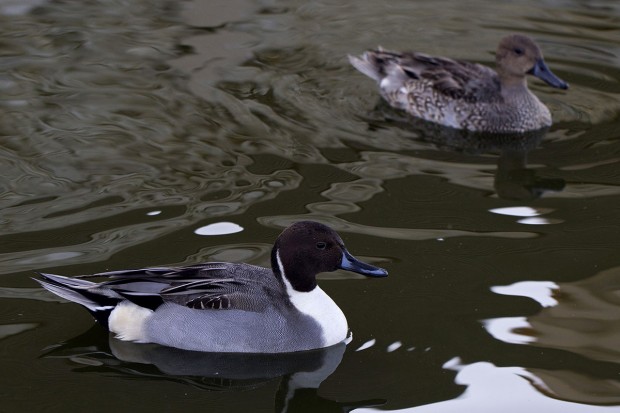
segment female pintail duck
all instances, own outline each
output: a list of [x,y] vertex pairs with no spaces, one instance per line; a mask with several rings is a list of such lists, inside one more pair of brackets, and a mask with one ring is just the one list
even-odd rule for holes
[[450,127],[480,132],[503,133],[519,133],[549,127],[552,122],[549,110],[527,87],[526,75],[531,74],[543,80],[554,88],[567,89],[568,84],[554,75],[544,62],[542,52],[533,40],[524,35],[512,34],[503,38],[498,47],[496,55],[497,72],[478,64],[441,57],[434,57],[415,52],[399,53],[380,49],[366,52],[361,58],[349,56],[350,63],[362,73],[377,81],[383,98],[393,106],[406,111],[416,117]]
[[[154,343],[189,350],[215,352],[282,353],[327,347],[346,340],[348,332],[347,322],[343,313],[330,297],[317,285],[316,275],[321,272],[329,272],[342,269],[373,277],[387,277],[387,271],[360,261],[348,252],[338,234],[327,226],[311,221],[302,221],[291,225],[279,235],[271,252],[272,269],[246,264],[212,262],[193,266],[173,268],[152,268],[110,272],[72,278],[42,273],[43,280],[37,280],[44,288],[66,299],[82,305],[94,315],[95,319],[122,340]],[[83,279],[87,277],[109,277],[109,281],[97,283]]]

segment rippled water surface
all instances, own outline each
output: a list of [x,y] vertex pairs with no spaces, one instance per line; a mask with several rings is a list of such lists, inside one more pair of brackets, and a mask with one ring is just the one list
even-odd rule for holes
[[[148,1],[0,0],[0,371],[0,411],[203,411],[258,412],[394,411],[425,412],[620,411],[620,5],[612,1],[455,2],[451,1],[321,2],[240,0]],[[111,340],[83,309],[44,292],[31,278],[36,270],[72,275],[151,265],[189,264],[209,260],[243,261],[268,266],[272,241],[289,222],[310,218],[338,229],[352,253],[389,270],[388,279],[370,280],[335,273],[322,276],[321,284],[346,313],[354,336],[348,345],[300,355],[257,357],[201,354]],[[412,121],[381,103],[375,84],[349,66],[346,56],[379,45],[393,49],[413,49],[491,64],[498,39],[510,32],[527,33],[538,41],[552,70],[572,86],[561,92],[532,79],[529,86],[551,109],[555,123],[548,132],[517,137],[468,136]]]

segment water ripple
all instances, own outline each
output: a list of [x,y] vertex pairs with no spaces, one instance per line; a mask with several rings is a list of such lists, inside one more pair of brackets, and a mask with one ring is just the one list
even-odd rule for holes
[[296,221],[307,219],[311,219],[322,222],[343,233],[353,233],[373,236],[391,239],[410,240],[419,240],[442,239],[454,237],[488,237],[503,238],[526,239],[538,237],[538,234],[533,232],[505,232],[495,231],[481,232],[438,229],[424,229],[392,228],[368,226],[351,222],[335,217],[303,215],[288,215],[286,216],[268,216],[257,218],[260,223],[267,226],[279,228],[284,228]]

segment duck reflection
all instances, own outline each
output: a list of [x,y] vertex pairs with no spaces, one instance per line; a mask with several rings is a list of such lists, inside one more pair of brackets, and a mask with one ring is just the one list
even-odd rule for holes
[[[547,178],[539,176],[536,170],[527,168],[527,150],[517,150],[510,148],[505,148],[501,150],[497,165],[497,171],[495,176],[494,185],[497,195],[501,198],[510,200],[529,201],[539,198],[546,192],[558,192],[563,190],[565,186],[565,180],[558,178]],[[538,137],[536,141],[538,143],[541,137]]]
[[568,283],[524,282],[493,288],[495,292],[508,295],[527,296],[539,302],[543,308],[536,314],[528,317],[514,317],[484,321],[487,331],[497,339],[510,343],[518,343],[558,352],[566,364],[580,367],[579,371],[563,368],[544,368],[538,365],[526,368],[543,383],[547,392],[560,399],[581,403],[609,405],[620,405],[620,331],[620,267],[615,267],[583,280]]
[[499,134],[479,133],[445,127],[434,123],[412,118],[405,118],[398,115],[392,110],[381,104],[376,109],[383,121],[371,122],[371,126],[387,122],[401,129],[411,131],[422,141],[429,142],[441,150],[469,155],[498,154],[497,163],[497,168],[494,179],[494,188],[498,196],[503,199],[519,201],[529,201],[537,199],[547,192],[558,192],[564,189],[566,183],[563,179],[540,176],[538,170],[527,167],[527,154],[537,147],[542,139],[546,135],[548,128],[517,134]]
[[206,390],[217,391],[252,390],[280,378],[280,384],[275,396],[275,412],[349,412],[361,407],[372,407],[384,404],[385,400],[366,400],[347,402],[339,402],[318,396],[318,389],[322,382],[336,370],[342,360],[346,346],[345,342],[323,349],[295,353],[281,354],[208,353],[183,350],[154,344],[141,344],[118,340],[111,335],[105,337],[100,328],[93,328],[85,333],[49,351],[44,356],[50,358],[65,358],[84,366],[79,371],[107,372],[112,371],[120,375],[134,378],[161,379],[185,383]]

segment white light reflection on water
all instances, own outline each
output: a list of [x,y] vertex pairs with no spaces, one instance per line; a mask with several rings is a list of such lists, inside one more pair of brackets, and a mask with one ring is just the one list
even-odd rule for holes
[[[543,305],[540,311],[527,317],[527,322],[530,326],[531,336],[536,338],[534,345],[538,347],[564,350],[593,360],[617,363],[620,358],[619,341],[620,333],[620,267],[613,267],[602,271],[594,276],[574,282],[525,282],[503,287],[492,287],[493,291],[500,294],[521,295],[528,296]],[[524,334],[530,334],[527,330],[519,330]],[[503,339],[502,334],[495,338]],[[620,389],[616,394],[620,395]],[[620,396],[616,400],[620,401]]]
[[[534,330],[526,317],[504,317],[484,320],[481,321],[486,331],[496,339],[507,343],[518,344],[526,344],[536,342],[536,337],[530,335],[526,335],[525,332]],[[549,281],[535,282],[537,281],[524,281],[505,286],[493,286],[490,288],[494,293],[503,295],[527,297],[532,299],[539,303],[544,308],[556,306],[559,302],[553,297],[553,293],[560,289],[556,283]]]
[[519,217],[524,217],[516,222],[521,224],[532,225],[544,225],[555,224],[564,222],[563,220],[555,218],[544,218],[539,216],[553,212],[555,210],[548,208],[533,208],[525,206],[519,207],[510,207],[489,209],[489,212],[501,215],[505,215]]
[[224,235],[231,234],[243,231],[243,227],[231,222],[220,222],[218,223],[210,224],[199,228],[194,231],[195,234],[200,235],[210,236],[219,235]]
[[[528,411],[540,412],[587,413],[618,412],[618,406],[599,406],[587,405],[560,400],[544,395],[554,393],[535,375],[521,367],[499,367],[487,362],[479,362],[462,366],[460,358],[456,357],[443,364],[445,369],[459,371],[454,382],[468,387],[460,397],[449,400],[410,408],[391,410],[392,412],[413,413],[446,413],[461,412],[494,413],[500,411],[504,413],[520,413]],[[366,409],[362,408],[355,411],[360,413],[381,412],[385,411],[373,408]]]
[[376,339],[373,339],[369,340],[364,343],[358,348],[354,351],[362,351],[367,349],[375,345],[376,343]]
[[497,339],[506,343],[519,344],[525,344],[534,342],[536,338],[514,332],[519,329],[530,329],[532,328],[525,317],[505,317],[503,318],[499,318],[484,320],[482,322],[487,332]]
[[530,218],[526,218],[516,221],[521,224],[532,225],[545,225],[556,224],[564,222],[563,220],[557,219],[552,219],[537,217],[534,217]]
[[544,208],[534,208],[523,206],[525,207],[514,207],[498,208],[490,209],[489,211],[496,214],[513,216],[522,217],[532,217],[542,215],[553,211],[552,209]]
[[[538,302],[541,306],[540,312],[524,317],[512,317],[491,319],[482,321],[487,332],[496,339],[505,343],[527,345],[542,349],[559,349],[588,359],[594,362],[616,362],[618,358],[618,306],[617,283],[619,271],[616,267],[603,271],[594,277],[571,283],[565,283],[546,281],[525,281],[505,286],[494,286],[490,289],[497,294],[528,297]],[[617,406],[620,402],[620,384],[617,380],[563,368],[549,369],[533,366],[526,369],[546,385],[544,394],[549,394],[558,399],[593,405],[613,404]]]
[[544,307],[556,306],[559,302],[553,297],[553,293],[559,289],[559,287],[555,282],[547,281],[523,281],[505,286],[491,286],[491,291],[497,294],[505,295],[529,297],[541,304]]

